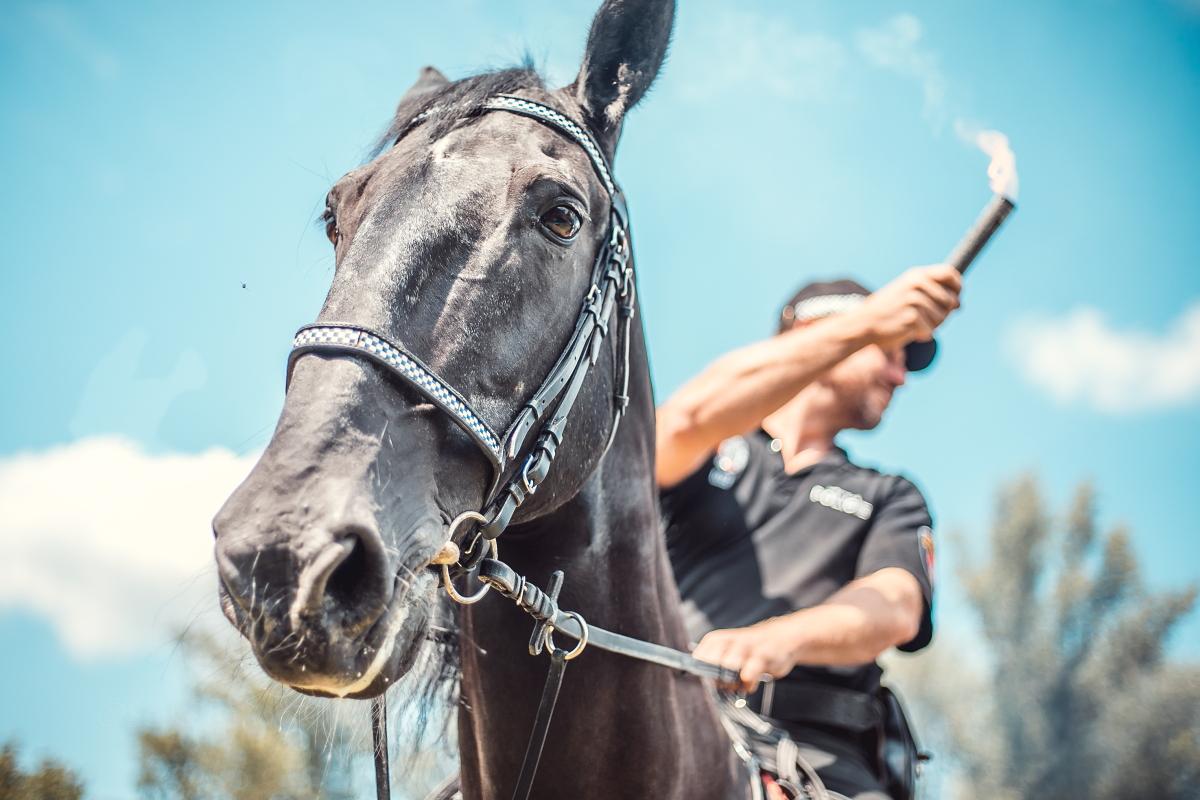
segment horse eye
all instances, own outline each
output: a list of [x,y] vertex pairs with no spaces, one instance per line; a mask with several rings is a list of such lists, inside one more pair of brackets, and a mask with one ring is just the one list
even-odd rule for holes
[[336,246],[340,237],[340,232],[337,225],[336,217],[331,208],[326,207],[323,217],[325,221],[325,230],[327,237],[332,244]]
[[565,205],[558,205],[541,215],[539,222],[542,226],[558,238],[564,240],[570,240],[574,238],[581,228],[582,222],[580,216],[574,209]]

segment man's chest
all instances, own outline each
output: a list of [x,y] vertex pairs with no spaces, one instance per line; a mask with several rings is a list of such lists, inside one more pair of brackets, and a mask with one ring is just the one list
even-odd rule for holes
[[747,474],[724,490],[714,486],[709,489],[714,495],[725,491],[730,496],[722,505],[742,520],[747,535],[764,543],[793,544],[810,547],[815,539],[832,540],[849,545],[860,543],[870,526],[880,499],[877,491],[842,470],[815,470],[803,476],[791,476],[779,471],[758,470]]

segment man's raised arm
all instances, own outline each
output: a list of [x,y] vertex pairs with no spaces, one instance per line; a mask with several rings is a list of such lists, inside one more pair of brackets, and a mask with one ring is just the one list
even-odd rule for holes
[[962,275],[947,265],[912,268],[850,311],[803,325],[722,356],[677,391],[657,410],[656,479],[661,489],[671,487],[692,473],[724,439],[750,430],[783,405],[826,370],[865,346],[874,344],[888,349],[927,339],[957,305]]

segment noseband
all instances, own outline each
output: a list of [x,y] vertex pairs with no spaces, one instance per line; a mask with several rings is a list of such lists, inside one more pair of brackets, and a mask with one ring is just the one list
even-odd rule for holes
[[[614,308],[620,304],[613,419],[607,443],[611,444],[628,402],[629,356],[629,331],[636,304],[636,290],[630,253],[627,208],[601,148],[586,129],[550,106],[514,96],[496,95],[482,103],[481,112],[502,111],[532,118],[574,141],[583,149],[610,198],[611,211],[607,231],[594,263],[589,286],[569,341],[545,380],[500,436],[493,430],[465,397],[402,344],[368,328],[352,323],[328,322],[304,326],[295,335],[287,369],[289,382],[296,361],[308,352],[365,357],[411,387],[451,418],[474,442],[492,466],[493,478],[483,508],[458,518],[482,519],[478,533],[492,541],[506,529],[516,511],[545,479],[562,440],[565,425],[590,367],[598,360]],[[469,568],[476,566],[488,549],[471,544]],[[432,108],[410,121],[406,132],[433,113]]]

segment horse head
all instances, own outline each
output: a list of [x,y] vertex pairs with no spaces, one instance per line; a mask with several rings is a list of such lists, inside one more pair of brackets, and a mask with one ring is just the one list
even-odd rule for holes
[[[496,462],[482,456],[477,431],[509,431],[573,338],[601,251],[610,243],[614,197],[601,169],[614,155],[624,116],[649,88],[664,58],[675,4],[662,0],[607,0],[593,21],[578,78],[565,88],[548,89],[531,69],[505,70],[451,82],[430,67],[404,96],[376,157],[338,180],[329,193],[325,217],[337,267],[316,330],[371,331],[375,342],[396,343],[409,361],[442,381],[475,419],[465,426],[431,393],[370,357],[325,348],[294,350],[285,403],[274,434],[254,469],[214,519],[222,610],[250,643],[261,666],[272,678],[309,694],[362,697],[376,696],[410,668],[426,631],[439,580],[429,562],[446,545],[449,521],[488,502],[498,481],[518,470],[531,445]],[[576,494],[602,455],[614,422],[618,345],[610,334],[578,394],[553,471],[516,513],[518,521],[535,520]],[[601,159],[554,125],[522,113],[488,113],[490,101],[499,96],[523,99],[553,110],[586,131]]]

